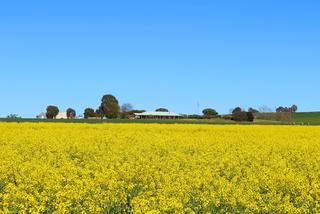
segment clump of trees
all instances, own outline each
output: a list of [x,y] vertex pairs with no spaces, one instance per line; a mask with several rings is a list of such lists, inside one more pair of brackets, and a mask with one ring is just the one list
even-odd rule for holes
[[57,106],[49,105],[46,110],[46,117],[49,119],[55,119],[56,117],[59,113],[59,108]]
[[22,118],[20,117],[16,114],[10,114],[6,116],[8,117],[6,118],[11,119],[15,119]]
[[215,118],[219,115],[218,113],[215,109],[209,108],[207,108],[202,111],[203,115],[203,118],[206,119],[210,119]]
[[236,107],[232,112],[232,116],[231,118],[232,120],[240,122],[245,121],[252,122],[254,121],[254,117],[253,112],[249,112],[249,111],[247,112],[243,110],[239,107]]
[[276,109],[276,112],[291,112],[292,113],[297,111],[298,109],[297,105],[293,105],[290,107],[285,107],[281,106]]
[[295,113],[298,109],[297,105],[293,105],[290,107],[285,107],[281,106],[277,108],[276,109],[276,120],[286,122],[292,122],[293,120],[293,113]]

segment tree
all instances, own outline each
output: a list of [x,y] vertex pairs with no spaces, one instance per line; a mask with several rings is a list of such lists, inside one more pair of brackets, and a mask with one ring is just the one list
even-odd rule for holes
[[72,119],[76,117],[76,111],[73,109],[72,108],[68,108],[67,111],[67,117],[68,119]]
[[292,112],[290,113],[295,112],[296,112],[298,108],[296,105],[292,105],[291,107],[283,107],[281,106],[276,109],[276,113],[277,111],[278,113],[281,112]]
[[133,107],[130,103],[124,103],[121,107],[121,111],[122,113],[132,111]]
[[84,118],[87,118],[85,119],[92,117],[96,117],[96,113],[95,113],[94,109],[90,108],[86,108],[84,111]]
[[286,111],[284,107],[283,106],[279,106],[281,107],[276,108],[276,112],[285,112]]
[[99,107],[98,110],[97,108],[95,112],[96,116],[96,117],[100,117],[102,120],[104,116],[103,115],[102,109]]
[[249,108],[248,111],[248,112],[255,113],[259,113],[259,111],[253,108]]
[[169,112],[169,110],[165,108],[160,108],[156,109],[156,112]]
[[253,112],[246,112],[247,114],[247,121],[252,122],[254,121],[254,116]]
[[245,121],[252,122],[254,121],[254,117],[253,112],[250,112],[242,111],[240,107],[236,107],[238,108],[235,108],[232,114],[232,120],[237,121]]
[[18,117],[18,115],[16,114],[10,114],[6,116],[8,117],[7,118],[13,119],[17,119]]
[[235,111],[232,115],[232,120],[237,121],[248,121],[248,117],[247,112],[241,111]]
[[298,109],[297,105],[292,105],[291,108],[293,112],[296,112]]
[[102,114],[108,118],[116,118],[119,116],[120,108],[119,103],[115,96],[108,94],[109,95],[104,95],[101,100],[101,104],[99,109],[101,110]]
[[47,118],[50,119],[56,118],[56,116],[57,116],[59,112],[59,108],[56,106],[51,105],[49,106],[48,106],[46,110],[47,110],[46,115]]
[[205,118],[212,118],[218,115],[218,112],[215,110],[211,108],[207,108],[202,111],[202,112]]
[[237,107],[233,109],[232,114],[239,112],[242,112],[242,109],[239,107]]

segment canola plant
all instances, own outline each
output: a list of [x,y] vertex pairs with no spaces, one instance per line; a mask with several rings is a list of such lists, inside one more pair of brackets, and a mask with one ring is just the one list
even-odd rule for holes
[[0,123],[0,213],[316,213],[320,212],[320,127],[296,126],[195,125],[119,124],[96,124],[36,123]]

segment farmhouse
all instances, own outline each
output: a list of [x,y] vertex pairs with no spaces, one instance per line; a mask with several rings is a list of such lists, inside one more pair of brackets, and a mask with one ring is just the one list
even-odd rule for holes
[[173,112],[145,112],[141,113],[135,113],[135,118],[138,119],[177,119],[182,117],[182,116]]
[[56,119],[69,119],[67,117],[67,113],[65,112],[59,112],[57,116],[56,115]]

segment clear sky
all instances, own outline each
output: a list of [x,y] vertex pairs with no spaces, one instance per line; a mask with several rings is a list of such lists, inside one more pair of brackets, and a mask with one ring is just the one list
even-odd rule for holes
[[79,1],[64,0],[48,1],[0,1],[0,104],[0,117],[14,112],[24,117],[33,117],[44,110],[48,104],[57,105],[63,112],[68,107],[72,107],[82,114],[85,107],[98,107],[102,94],[113,93],[122,104],[128,102],[138,109],[153,110],[158,107],[166,107],[178,113],[197,113],[197,101],[201,108],[212,107],[225,114],[233,107],[258,107],[264,105],[274,108],[279,105],[297,104],[300,111],[320,111],[320,1],[270,0],[190,1],[186,0],[136,1]]

